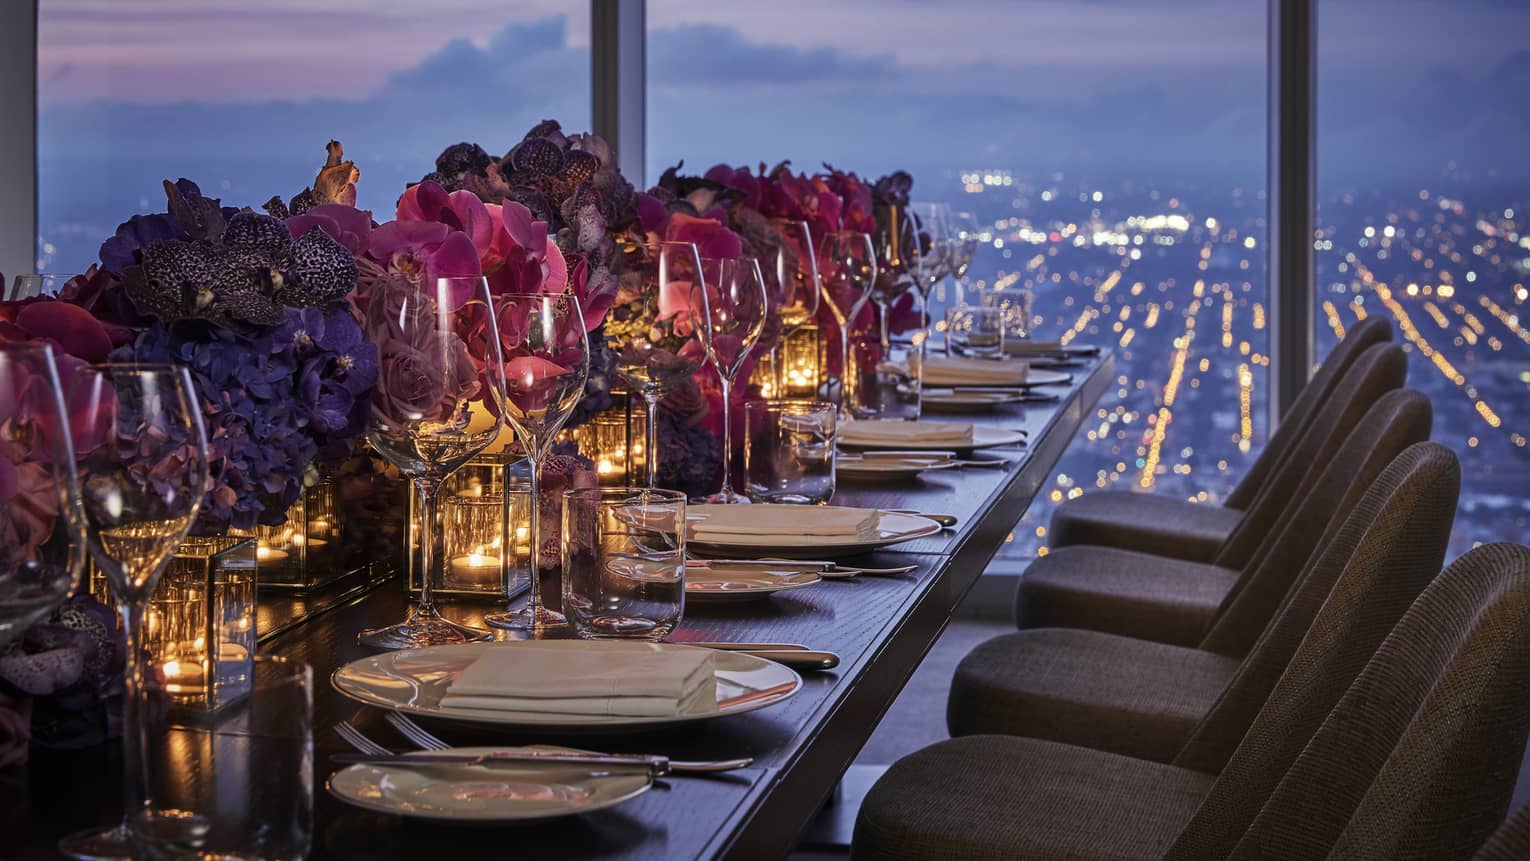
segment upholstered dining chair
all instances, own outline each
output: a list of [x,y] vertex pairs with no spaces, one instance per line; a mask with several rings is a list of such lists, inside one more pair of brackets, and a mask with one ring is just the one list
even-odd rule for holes
[[[1032,628],[979,644],[957,667],[948,702],[948,724],[952,736],[992,733],[1043,738],[1215,772],[1226,762],[1310,628],[1335,628],[1363,618],[1369,627],[1351,633],[1375,646],[1441,568],[1459,495],[1460,469],[1456,456],[1447,447],[1423,441],[1401,451],[1385,442],[1385,428],[1394,411],[1385,408],[1392,399],[1402,411],[1422,412],[1427,429],[1427,398],[1405,390],[1391,394],[1374,408],[1344,448],[1358,450],[1350,465],[1337,457],[1324,477],[1341,486],[1358,470],[1352,494],[1335,487],[1334,497],[1352,497],[1340,503],[1312,506],[1311,519],[1291,528],[1323,530],[1329,516],[1336,520],[1310,559],[1281,564],[1268,573],[1291,584],[1251,649],[1186,648],[1086,630]],[[1360,435],[1373,422],[1381,426],[1376,453],[1364,451],[1371,440]],[[1351,611],[1362,603],[1370,608],[1362,616]],[[1292,584],[1287,568],[1301,572]]]
[[[1471,550],[1434,579],[1372,654],[1349,635],[1354,625],[1312,629],[1220,775],[1056,742],[1011,736],[971,736],[938,743],[896,762],[871,789],[859,810],[851,857],[887,859],[1178,859],[1467,858],[1503,815],[1530,720],[1530,687],[1522,683],[1530,667],[1530,548],[1496,543]],[[1364,617],[1371,609],[1363,603],[1352,610]]]
[[[1061,548],[1035,560],[1020,579],[1016,591],[1016,621],[1020,628],[1050,627],[1083,628],[1185,646],[1200,644],[1220,612],[1271,566],[1291,566],[1277,575],[1287,583],[1311,552],[1327,524],[1319,520],[1315,529],[1291,530],[1285,528],[1313,503],[1319,481],[1355,428],[1383,396],[1399,388],[1405,372],[1405,357],[1399,346],[1384,344],[1371,347],[1352,364],[1293,452],[1310,472],[1298,485],[1287,481],[1295,472],[1271,481],[1270,494],[1252,506],[1245,519],[1262,523],[1263,534],[1258,546],[1250,548],[1255,529],[1240,525],[1213,565],[1135,551],[1084,545]],[[1268,606],[1250,628],[1246,616],[1234,620],[1245,627],[1245,650],[1274,609]],[[1418,427],[1412,420],[1399,428],[1393,439],[1403,439]],[[1323,491],[1343,496],[1349,484],[1341,481]],[[1406,442],[1427,438],[1427,420],[1422,435]]]
[[1370,317],[1350,328],[1309,381],[1250,468],[1222,505],[1194,504],[1164,495],[1117,491],[1088,493],[1059,505],[1050,522],[1048,542],[1054,548],[1076,545],[1108,546],[1206,562],[1212,561],[1243,517],[1274,478],[1291,469],[1301,470],[1300,462],[1291,466],[1292,452],[1351,365],[1368,347],[1391,340],[1391,324],[1379,317]]
[[1473,861],[1523,861],[1530,858],[1530,802],[1522,806],[1496,829],[1486,842],[1472,857]]

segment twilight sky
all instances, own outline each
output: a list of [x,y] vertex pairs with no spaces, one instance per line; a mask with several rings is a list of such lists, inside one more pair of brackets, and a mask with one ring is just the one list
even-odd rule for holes
[[[649,179],[681,157],[692,167],[789,159],[804,169],[823,161],[875,175],[901,166],[939,182],[966,168],[1003,168],[1037,176],[1060,171],[1104,181],[1205,181],[1263,186],[1266,0],[771,0],[767,2],[649,0]],[[556,117],[575,130],[589,125],[588,5],[580,0],[297,0],[40,0],[39,63],[43,220],[74,223],[85,200],[100,208],[158,204],[158,177],[186,173],[246,204],[309,183],[325,140],[337,136],[363,168],[363,202],[386,209],[405,181],[420,177],[442,146],[465,138],[502,153],[537,119]],[[1530,86],[1530,3],[1507,0],[1320,0],[1320,169],[1324,184],[1428,183],[1451,161],[1474,175],[1530,177],[1530,113],[1517,106]]]

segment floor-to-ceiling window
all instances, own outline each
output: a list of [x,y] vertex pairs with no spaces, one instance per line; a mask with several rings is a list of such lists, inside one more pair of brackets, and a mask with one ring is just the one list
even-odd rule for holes
[[462,140],[478,142],[496,156],[506,151],[536,122],[553,116],[579,131],[590,126],[589,5],[555,0],[453,0],[441,3],[273,0],[256,3],[211,3],[200,0],[40,0],[38,27],[39,272],[78,272],[94,260],[100,243],[131,213],[163,210],[162,180],[188,177],[228,204],[258,206],[276,194],[287,199],[312,183],[332,137],[362,169],[358,203],[385,218],[405,185],[433,169],[434,158],[444,147]]
[[978,216],[986,242],[969,275],[981,284],[1029,284],[1035,289],[1039,339],[1066,338],[1116,349],[1120,377],[1016,531],[1012,553],[1045,552],[1048,514],[1058,500],[1103,488],[1152,490],[1213,501],[1230,488],[1265,439],[1267,363],[1265,255],[1266,2],[1257,0],[1186,4],[959,1],[936,4],[791,0],[768,4],[722,4],[693,0],[650,0],[648,7],[648,176],[682,159],[697,174],[716,162],[768,166],[789,158],[798,170],[816,170],[822,161],[873,176],[901,168],[913,172],[915,198],[947,201]]
[[1360,316],[1379,315],[1392,320],[1409,354],[1409,385],[1429,394],[1435,410],[1434,438],[1457,451],[1463,463],[1463,490],[1451,545],[1452,557],[1482,541],[1523,539],[1530,531],[1530,196],[1530,113],[1521,104],[1530,80],[1530,6],[1519,3],[1321,0],[1319,7],[1318,129],[1317,335],[1320,352]]

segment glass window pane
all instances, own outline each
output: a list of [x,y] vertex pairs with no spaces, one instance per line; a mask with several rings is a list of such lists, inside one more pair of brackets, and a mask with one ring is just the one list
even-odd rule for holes
[[913,172],[915,199],[944,200],[976,214],[988,239],[968,276],[979,284],[1034,286],[1039,339],[1070,338],[1116,350],[1118,378],[1018,528],[1008,552],[1025,555],[1044,550],[1050,510],[1061,499],[1103,489],[1152,491],[1216,502],[1244,472],[1266,436],[1265,97],[1266,2],[1258,0],[1205,4],[990,2],[970,0],[932,4],[787,0],[766,5],[649,0],[648,176],[682,159],[698,175],[715,163],[768,166],[789,158],[797,170],[814,171],[822,161],[872,177],[900,168]]
[[1362,314],[1391,319],[1409,356],[1408,385],[1429,395],[1434,409],[1433,438],[1457,451],[1463,463],[1462,493],[1449,551],[1451,558],[1480,542],[1523,539],[1530,531],[1530,303],[1530,119],[1516,100],[1530,82],[1530,54],[1524,50],[1530,7],[1509,3],[1331,2],[1319,3],[1319,218],[1315,238],[1318,292],[1315,325],[1320,353]]
[[41,0],[39,7],[39,271],[77,272],[95,260],[99,245],[128,215],[164,209],[161,180],[188,177],[228,204],[258,206],[275,194],[287,199],[312,183],[330,138],[338,139],[362,171],[358,206],[389,214],[406,182],[419,180],[446,146],[466,139],[502,153],[539,120],[555,116],[571,129],[590,127],[589,6],[581,3],[462,0],[443,4],[323,3],[289,0],[235,4],[182,0]]

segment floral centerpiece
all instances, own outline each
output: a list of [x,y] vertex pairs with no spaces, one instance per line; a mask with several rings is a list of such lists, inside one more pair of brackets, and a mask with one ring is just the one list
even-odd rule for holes
[[317,201],[307,213],[285,219],[223,205],[187,179],[165,183],[167,212],[130,217],[101,247],[100,264],[67,283],[58,297],[23,300],[0,314],[15,321],[0,337],[44,337],[81,360],[184,364],[190,371],[206,425],[213,477],[194,532],[217,535],[229,529],[280,523],[305,486],[316,480],[320,462],[338,462],[350,454],[365,422],[368,392],[377,374],[376,349],[366,342],[347,300],[358,279],[354,253],[322,226],[326,210],[350,208],[334,201],[354,187],[342,182]]

